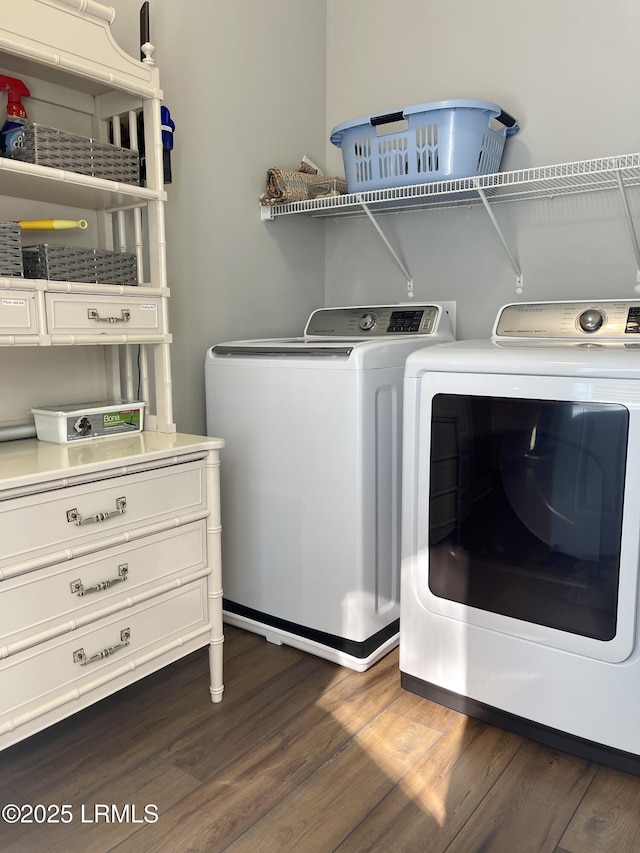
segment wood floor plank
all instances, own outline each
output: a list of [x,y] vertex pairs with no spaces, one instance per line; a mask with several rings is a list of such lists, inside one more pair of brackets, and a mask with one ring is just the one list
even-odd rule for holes
[[164,749],[162,754],[167,760],[203,781],[220,774],[221,770],[248,750],[255,748],[257,735],[266,738],[283,726],[285,722],[308,706],[320,700],[324,692],[346,676],[346,671],[314,656],[305,656],[290,667],[277,678],[261,686],[260,690],[247,697],[230,718],[221,716],[213,717],[207,723],[188,726],[185,719],[185,733]]
[[221,853],[226,849],[298,850],[302,853],[595,853],[637,853],[640,848],[640,779],[556,752],[433,703],[400,688],[397,649],[365,673],[357,673],[291,648],[271,645],[258,635],[225,625],[225,699],[217,706],[208,701],[208,656],[204,649],[0,754],[0,805],[71,803],[75,809],[100,802],[109,806],[159,804],[159,822],[145,825],[125,821],[92,825],[76,820],[66,827],[0,824],[0,849],[5,853],[75,853]]
[[144,764],[129,770],[118,778],[85,794],[80,800],[70,803],[73,819],[70,823],[36,824],[9,827],[14,832],[5,832],[0,843],[1,853],[25,853],[29,851],[45,851],[49,853],[106,853],[127,837],[145,826],[147,820],[153,820],[200,784],[194,778],[161,760],[156,758]]
[[[521,746],[522,740],[516,736],[458,714],[458,720],[435,743],[379,805],[356,826],[354,830],[337,849],[342,853],[361,853],[365,851],[401,851],[405,853],[441,853],[445,851],[498,779]],[[468,851],[483,849],[468,847]],[[519,853],[515,847],[510,853]]]
[[[260,690],[264,683],[304,657],[304,653],[282,647],[275,655],[266,642],[252,647],[248,652],[229,661],[227,675],[232,685],[225,700],[218,704],[211,703],[206,685],[209,680],[191,682],[165,697],[165,701],[156,703],[138,702],[137,712],[117,726],[112,726],[98,739],[86,732],[86,736],[65,753],[64,761],[57,755],[14,777],[11,783],[31,802],[43,802],[46,795],[52,796],[56,802],[73,802],[80,798],[83,792],[94,787],[97,781],[102,782],[119,776],[122,771],[123,755],[132,767],[147,760],[181,736],[185,726],[206,725],[219,718],[232,721],[234,712],[247,695]],[[184,716],[180,710],[184,707],[188,709],[188,717]]]
[[161,704],[170,694],[180,690],[193,681],[205,678],[208,667],[207,649],[201,649],[181,660],[104,699],[97,703],[5,750],[0,753],[0,783],[19,774],[36,768],[38,764],[51,760],[63,762],[71,749],[76,749],[84,740],[95,738],[95,730],[105,733],[113,727],[127,725],[135,708],[143,701],[152,704]]
[[[24,797],[17,791],[9,785],[0,786],[0,807],[9,804],[23,805],[27,803]],[[0,838],[1,840],[3,826],[0,822]],[[0,851],[2,848],[0,844]]]
[[598,766],[581,759],[526,740],[493,787],[490,800],[482,802],[471,816],[455,839],[456,849],[481,850],[489,853],[553,853],[560,842],[561,836],[590,784]]
[[266,642],[264,637],[253,632],[243,630],[237,627],[225,623],[223,626],[224,646],[224,660],[227,662],[236,656],[243,653],[258,644]]
[[273,851],[296,853],[301,850],[320,853],[333,850],[349,833],[352,827],[374,808],[440,735],[435,731],[407,720],[387,710],[383,712],[351,739],[345,748],[321,767],[249,830],[227,848],[230,853],[267,853]]
[[404,689],[401,694],[391,707],[394,712],[402,715],[420,724],[444,733],[463,716],[458,712],[419,696]]
[[582,853],[587,850],[591,853],[637,853],[640,849],[640,778],[608,768],[599,767],[577,811],[560,841],[561,847],[568,853]]
[[398,697],[400,689],[396,661],[385,659],[365,673],[346,671],[347,675],[325,693],[321,701],[308,705],[265,739],[256,730],[256,746],[230,765],[163,815],[159,826],[146,828],[129,839],[118,849],[118,853],[156,853],[161,843],[169,849],[216,853],[224,849],[306,780],[315,770],[346,747],[354,735],[337,717],[337,713],[351,720],[358,731],[370,722]]
[[[206,682],[209,670],[208,649],[205,647],[133,684],[113,695],[43,731],[3,751],[0,763],[0,782],[49,759],[54,759],[57,755],[61,761],[71,747],[76,748],[85,738],[85,731],[91,738],[96,728],[105,734],[110,728],[128,724],[132,711],[142,700],[149,704],[157,704],[176,691],[197,680],[206,681],[202,688],[208,697]],[[225,666],[232,659],[243,654],[256,645],[265,643],[264,638],[233,626],[224,625],[225,640],[224,649]]]

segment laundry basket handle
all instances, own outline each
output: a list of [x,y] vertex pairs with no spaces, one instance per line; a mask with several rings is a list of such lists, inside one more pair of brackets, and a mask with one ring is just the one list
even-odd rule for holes
[[404,112],[402,111],[398,111],[384,115],[372,116],[370,119],[370,124],[375,127],[381,125],[401,121],[405,119]]
[[502,110],[499,115],[495,117],[495,120],[499,122],[509,129],[517,125],[517,119],[509,114]]

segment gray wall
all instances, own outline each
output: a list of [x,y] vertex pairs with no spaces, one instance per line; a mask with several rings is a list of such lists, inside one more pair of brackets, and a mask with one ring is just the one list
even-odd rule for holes
[[[539,0],[535,4],[498,0],[479,3],[470,0],[327,0],[327,138],[334,125],[359,116],[389,112],[410,105],[450,98],[479,98],[493,101],[518,117],[522,131],[506,143],[502,169],[517,169],[640,151],[640,110],[635,107],[640,79],[640,17],[635,0],[615,0],[604,5],[597,0]],[[483,208],[382,217],[379,222],[414,277],[416,299],[457,299],[458,337],[487,337],[500,304],[520,300],[635,296],[636,263],[618,195],[604,194],[496,206],[495,212],[524,276],[524,294],[515,296],[516,274]],[[406,283],[367,219],[327,223],[326,303],[398,300],[406,299]],[[328,160],[334,169],[341,164],[341,152],[328,142]],[[636,191],[628,195],[635,214],[639,214]]]
[[[167,266],[171,290],[170,315],[175,418],[179,432],[205,433],[203,364],[207,347],[225,339],[298,334],[311,311],[324,303],[324,235],[317,223],[298,217],[290,222],[261,223],[258,202],[269,166],[297,168],[304,153],[318,163],[324,157],[326,0],[211,0],[150,0],[151,41],[154,45],[165,101],[176,124],[172,159],[173,183],[167,187]],[[114,0],[117,18],[112,30],[119,44],[129,53],[139,55],[139,3],[132,0]]]
[[[305,153],[332,173],[343,173],[341,153],[327,141],[332,128],[341,121],[434,100],[464,97],[492,100],[517,116],[523,130],[507,144],[502,168],[513,169],[640,151],[640,51],[640,20],[636,0],[538,0],[534,5],[500,0],[268,0],[151,0],[152,34],[166,100],[177,124],[173,185],[168,188],[168,259],[172,296],[173,362],[177,424],[180,431],[204,431],[202,363],[206,347],[218,340],[299,333],[309,311],[320,305],[406,301],[406,282],[367,219],[328,221],[288,217],[267,224],[260,222],[257,202],[268,166],[295,166]],[[610,192],[497,206],[496,214],[524,275],[524,293],[516,297],[516,275],[483,208],[436,213],[418,212],[382,217],[379,221],[414,278],[416,299],[457,299],[459,338],[488,336],[498,307],[512,300],[635,296],[636,263],[617,194]],[[110,0],[119,13],[113,32],[124,49],[137,53],[138,2]],[[637,190],[629,193],[633,214],[640,215]]]

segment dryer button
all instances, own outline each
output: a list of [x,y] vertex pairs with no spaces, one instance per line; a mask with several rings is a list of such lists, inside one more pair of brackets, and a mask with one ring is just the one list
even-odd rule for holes
[[603,325],[604,319],[602,312],[596,309],[590,309],[581,313],[578,319],[579,326],[584,332],[591,333],[600,329]]

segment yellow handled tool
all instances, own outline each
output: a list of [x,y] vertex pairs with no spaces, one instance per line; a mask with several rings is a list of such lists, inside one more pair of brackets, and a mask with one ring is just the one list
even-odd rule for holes
[[83,230],[87,229],[88,225],[87,220],[46,219],[40,220],[18,220],[21,230],[47,230],[70,229],[78,228]]

